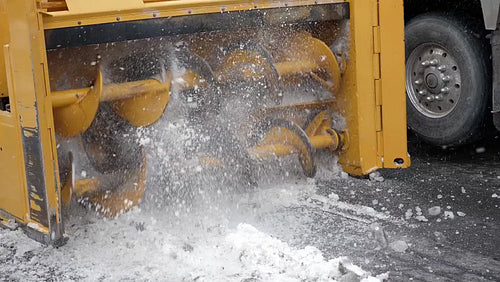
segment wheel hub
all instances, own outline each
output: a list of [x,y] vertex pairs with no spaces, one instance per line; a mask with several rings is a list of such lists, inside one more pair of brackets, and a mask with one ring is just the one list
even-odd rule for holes
[[406,69],[406,86],[408,98],[414,107],[421,113],[430,118],[441,118],[447,115],[455,108],[461,93],[461,79],[460,72],[456,60],[448,53],[446,49],[436,44],[423,44],[414,49],[407,60]]
[[431,73],[426,76],[426,84],[427,88],[431,88],[433,89],[437,87],[438,85],[438,77],[433,73]]

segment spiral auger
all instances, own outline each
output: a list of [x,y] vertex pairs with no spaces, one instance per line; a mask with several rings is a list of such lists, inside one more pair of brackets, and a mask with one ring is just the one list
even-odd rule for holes
[[273,118],[269,117],[262,120],[256,125],[256,131],[259,140],[256,145],[248,149],[250,156],[255,160],[265,159],[271,157],[276,157],[297,154],[305,176],[310,177],[314,177],[316,173],[316,168],[315,151],[319,149],[328,149],[332,151],[338,151],[347,148],[348,142],[348,135],[346,130],[338,130],[332,128],[331,119],[327,111],[323,111],[316,115],[306,128],[303,128],[293,121],[280,118]]
[[[113,215],[138,203],[144,191],[146,163],[143,147],[136,138],[122,138],[122,136],[133,136],[133,127],[151,126],[162,117],[171,98],[171,90],[175,91],[189,110],[190,120],[197,126],[208,125],[208,119],[214,120],[228,95],[228,88],[242,84],[259,85],[252,94],[257,101],[258,109],[285,109],[280,116],[265,114],[253,119],[254,129],[258,129],[261,138],[245,151],[246,159],[260,160],[272,156],[298,154],[305,176],[314,177],[316,170],[314,151],[321,148],[342,149],[347,135],[330,128],[325,111],[318,115],[308,127],[304,127],[305,121],[297,117],[285,115],[289,105],[282,104],[290,88],[301,84],[306,80],[316,81],[330,93],[330,101],[338,92],[341,85],[341,70],[337,58],[325,43],[306,32],[296,32],[285,38],[278,47],[259,38],[246,38],[224,46],[209,47],[223,49],[225,55],[217,65],[213,66],[186,43],[178,44],[163,56],[152,55],[148,52],[134,53],[113,61],[106,71],[107,84],[103,83],[103,74],[99,70],[92,86],[87,88],[58,91],[52,93],[56,131],[60,136],[71,137],[81,135],[82,146],[94,173],[94,177],[70,181],[67,185],[74,195],[84,196],[92,202],[97,203],[104,214]],[[102,200],[101,193],[118,198],[130,197],[121,201]],[[219,154],[212,163],[224,164],[224,157]],[[128,185],[131,180],[138,185]],[[214,51],[201,50],[206,54]]]

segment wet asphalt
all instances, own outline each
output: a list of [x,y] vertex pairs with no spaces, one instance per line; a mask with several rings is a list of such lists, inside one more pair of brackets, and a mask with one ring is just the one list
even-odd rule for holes
[[328,256],[334,257],[341,255],[349,256],[364,269],[371,271],[375,274],[389,272],[390,281],[500,281],[500,140],[497,136],[472,145],[451,149],[435,148],[420,142],[411,135],[407,146],[412,158],[412,168],[397,170],[384,170],[380,172],[385,180],[380,182],[362,178],[353,178],[318,181],[319,193],[326,196],[332,193],[337,194],[342,202],[371,207],[376,211],[388,216],[388,219],[369,219],[365,221],[343,215],[337,211],[323,208],[312,210],[314,221],[310,225],[308,239],[299,241],[317,246]]

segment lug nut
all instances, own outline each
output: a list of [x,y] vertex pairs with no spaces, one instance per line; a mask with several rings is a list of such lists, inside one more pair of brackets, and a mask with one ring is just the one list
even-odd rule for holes
[[441,93],[446,94],[448,94],[450,92],[450,88],[448,87],[444,87],[441,89]]
[[435,99],[438,101],[442,101],[444,97],[443,96],[442,94],[437,94],[439,95],[435,95]]
[[413,82],[417,85],[421,85],[423,82],[423,80],[421,79],[419,79]]
[[428,102],[433,102],[435,98],[434,97],[433,95],[430,95],[425,98]]
[[441,72],[445,72],[447,69],[448,68],[444,65],[440,65],[437,69]]
[[447,83],[447,82],[451,81],[451,77],[449,76],[444,76],[442,79],[443,81]]
[[423,96],[426,95],[427,95],[427,90],[423,89],[425,90],[420,90],[418,93],[418,94]]
[[436,59],[434,59],[429,62],[430,64],[430,65],[434,66],[438,65],[439,61]]
[[424,61],[420,64],[425,67],[426,67],[430,65],[430,61],[426,60],[427,61]]

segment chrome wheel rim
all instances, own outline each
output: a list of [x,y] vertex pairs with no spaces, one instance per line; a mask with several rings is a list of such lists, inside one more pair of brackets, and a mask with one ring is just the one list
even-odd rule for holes
[[457,62],[444,47],[436,44],[422,44],[413,50],[408,59],[406,65],[406,89],[408,98],[414,107],[422,114],[430,118],[441,118],[452,112],[456,107],[461,95],[461,73]]

